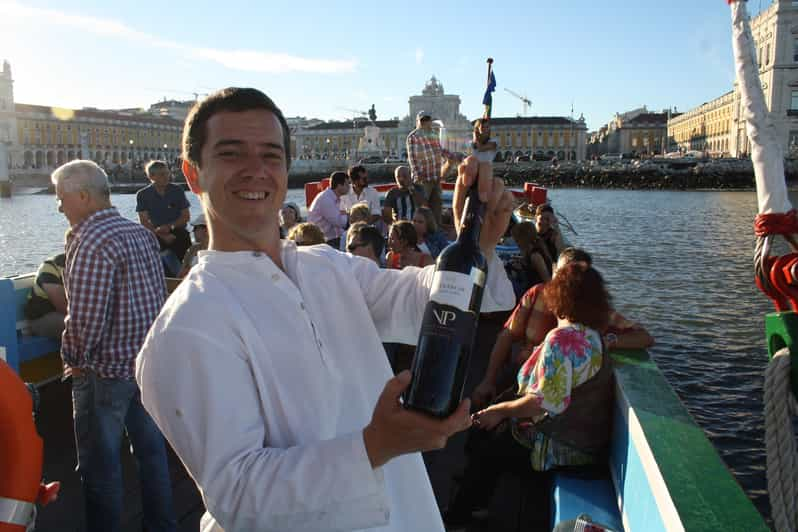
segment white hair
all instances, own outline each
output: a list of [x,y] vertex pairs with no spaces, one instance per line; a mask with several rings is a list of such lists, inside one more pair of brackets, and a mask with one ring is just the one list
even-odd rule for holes
[[92,161],[88,160],[74,160],[61,166],[54,171],[51,177],[52,183],[57,186],[60,185],[63,190],[69,192],[88,191],[91,195],[100,197],[106,199],[110,197],[110,189],[107,175],[102,168]]

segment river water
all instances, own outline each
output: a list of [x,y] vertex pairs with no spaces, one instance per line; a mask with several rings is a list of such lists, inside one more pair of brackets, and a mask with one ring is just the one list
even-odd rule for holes
[[[593,254],[596,267],[604,274],[618,309],[626,316],[645,325],[657,340],[650,352],[699,425],[703,428],[758,509],[767,516],[770,512],[766,492],[762,396],[763,372],[767,362],[763,317],[774,308],[755,287],[752,275],[753,234],[752,223],[757,208],[754,192],[691,192],[560,189],[548,191],[556,209],[572,223],[579,235],[565,233],[572,244],[586,248]],[[68,224],[56,210],[54,195],[19,195],[9,199],[0,199],[0,276],[33,271],[43,258],[58,251]],[[112,199],[123,215],[135,219],[135,195],[117,195]],[[289,199],[304,206],[302,190],[290,190]],[[192,215],[199,213],[197,199],[191,195]],[[796,205],[798,194],[791,198]]]

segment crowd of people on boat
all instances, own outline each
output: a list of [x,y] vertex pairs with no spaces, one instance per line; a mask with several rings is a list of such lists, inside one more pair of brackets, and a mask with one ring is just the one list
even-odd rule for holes
[[[163,531],[176,529],[164,436],[200,489],[207,510],[201,530],[437,530],[468,526],[476,509],[489,507],[492,488],[503,471],[530,476],[542,528],[548,527],[548,474],[561,467],[599,468],[606,460],[611,423],[612,377],[608,349],[649,347],[654,341],[645,329],[614,311],[603,279],[586,251],[566,246],[550,204],[538,205],[533,220],[509,226],[515,202],[488,162],[444,151],[431,130],[432,116],[422,111],[407,141],[409,164],[396,167],[396,185],[381,204],[363,165],[332,173],[329,187],[314,198],[305,221],[297,205],[286,201],[291,136],[283,113],[271,99],[256,89],[225,88],[194,106],[184,125],[182,171],[191,190],[201,198],[203,213],[192,220],[185,191],[170,182],[170,166],[155,160],[144,168],[152,184],[137,193],[138,222],[124,219],[112,205],[106,173],[92,161],[70,161],[52,174],[59,206],[70,224],[64,253],[42,263],[28,306],[34,331],[61,338],[65,379],[71,379],[78,471],[83,485],[87,530],[118,530],[124,502],[120,448],[126,433],[138,464],[146,530]],[[481,311],[507,317],[493,344],[486,374],[470,376],[478,385],[449,418],[437,419],[403,408],[399,398],[411,379],[408,369],[434,275],[434,259],[456,235],[467,189],[473,184],[487,207],[479,243],[489,265]],[[443,448],[451,436],[467,429],[466,466],[454,498],[439,509],[420,452]],[[451,208],[444,208],[439,180],[450,162],[459,164]],[[509,232],[518,247],[519,254],[505,266],[494,249]],[[164,274],[184,278],[168,299]]]

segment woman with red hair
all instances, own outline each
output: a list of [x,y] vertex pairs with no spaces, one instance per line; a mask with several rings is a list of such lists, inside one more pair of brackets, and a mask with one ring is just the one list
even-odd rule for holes
[[612,397],[611,367],[604,356],[600,331],[607,327],[611,309],[609,296],[600,273],[582,262],[573,262],[563,267],[545,287],[543,295],[546,304],[557,318],[557,327],[550,331],[521,368],[517,376],[518,388],[514,397],[491,405],[473,415],[474,428],[468,446],[469,458],[462,487],[444,518],[450,526],[470,521],[470,513],[477,505],[486,505],[502,472],[528,470],[531,461],[535,490],[541,510],[541,523],[548,523],[548,471],[556,467],[599,464],[605,461],[610,437]]

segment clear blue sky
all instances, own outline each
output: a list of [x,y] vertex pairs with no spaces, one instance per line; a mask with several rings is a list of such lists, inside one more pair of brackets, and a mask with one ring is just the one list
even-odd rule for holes
[[[128,2],[88,1],[0,0],[0,57],[11,61],[17,102],[68,107],[144,107],[162,98],[191,99],[193,94],[233,85],[258,87],[274,98],[286,115],[339,119],[353,116],[342,108],[365,110],[374,103],[380,120],[408,114],[407,97],[419,93],[428,77],[435,74],[448,92],[461,95],[463,113],[472,118],[480,114],[487,55],[494,57],[498,88],[494,98],[494,116],[516,116],[522,103],[504,91],[507,87],[532,99],[531,115],[568,115],[573,102],[576,117],[583,112],[591,131],[610,120],[613,114],[646,104],[652,111],[674,106],[683,111],[730,91],[733,81],[729,9],[724,0],[604,0],[484,2],[443,1],[356,2],[306,1],[258,2],[247,0]],[[770,4],[770,0],[752,0],[747,7],[754,13]]]

